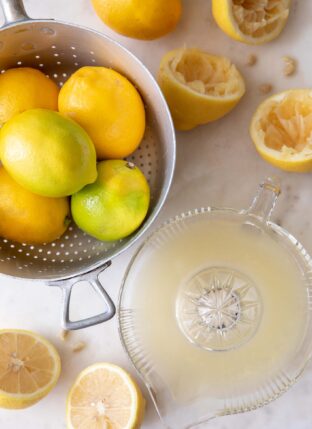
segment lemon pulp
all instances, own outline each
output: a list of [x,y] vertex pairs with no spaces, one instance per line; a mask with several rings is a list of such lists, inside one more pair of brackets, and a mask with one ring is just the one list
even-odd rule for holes
[[264,43],[274,39],[278,36],[286,24],[289,14],[290,0],[212,0],[212,6],[214,18],[221,29],[231,37],[245,43],[256,44]]
[[81,428],[81,421],[84,421],[83,427],[90,429],[104,428],[115,429],[138,429],[143,419],[145,402],[143,397],[137,385],[130,375],[121,368],[115,365],[107,363],[98,363],[87,368],[79,375],[69,394],[67,402],[67,428],[72,429]]
[[264,101],[258,108],[252,120],[250,129],[251,135],[257,149],[264,158],[277,167],[290,171],[308,171],[312,169],[312,90],[290,90],[273,96]]
[[167,53],[164,57],[161,62],[158,78],[159,83],[170,108],[176,128],[180,130],[188,130],[193,128],[198,125],[207,123],[218,119],[222,117],[235,107],[245,92],[245,86],[243,78],[235,66],[228,58],[211,55],[197,49],[190,49],[182,48]]
[[237,72],[236,68],[228,58],[209,55],[203,55],[196,50],[181,50],[180,54],[171,61],[169,65],[171,71],[178,81],[194,91],[208,96],[219,97],[223,97],[235,95],[241,90],[241,79]]
[[280,20],[283,20],[288,17],[289,11],[289,0],[233,0],[233,13],[236,21],[241,32],[253,38],[261,38],[267,34],[275,32],[280,24]]
[[0,331],[0,407],[16,409],[27,407],[37,402],[49,393],[56,383],[59,377],[61,368],[60,358],[54,346],[42,337],[35,333],[29,331],[8,329]]

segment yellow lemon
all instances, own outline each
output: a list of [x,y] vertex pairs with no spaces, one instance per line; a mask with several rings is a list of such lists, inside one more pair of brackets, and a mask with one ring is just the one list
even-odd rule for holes
[[73,121],[65,118],[56,112],[44,109],[32,109],[16,115],[3,126],[0,133],[0,158],[4,166],[11,176],[21,185],[30,191],[39,195],[50,197],[61,197],[70,195],[79,190],[87,184],[95,181],[97,175],[96,166],[96,155],[94,145],[85,131]]
[[145,113],[143,103],[137,90],[126,78],[115,71],[104,67],[83,67],[73,74],[64,85],[60,92],[59,99],[59,110],[62,114],[75,120],[86,130],[94,142],[98,159],[114,159],[123,158],[135,151],[142,139],[145,128]]
[[50,198],[39,196],[28,191],[12,179],[2,166],[0,168],[0,236],[20,243],[39,244],[51,242],[60,237],[66,230],[70,222],[70,210],[69,203],[67,198]]
[[29,407],[37,402],[47,395],[57,383],[61,370],[61,363],[59,355],[55,348],[51,343],[41,336],[33,332],[23,330],[3,329],[0,333],[0,407],[5,408],[17,409]]
[[0,75],[0,126],[15,115],[29,109],[38,108],[44,108],[53,110],[57,110],[58,96],[59,90],[56,84],[38,70],[26,67],[24,68],[13,68]]
[[139,39],[148,40],[158,38],[172,31],[176,26],[180,18],[182,10],[181,0],[91,0],[96,12],[103,22],[115,31],[125,36]]
[[252,44],[263,44],[276,38],[282,31],[288,19],[290,7],[290,0],[279,0],[281,1],[272,0],[212,0],[212,10],[214,18],[221,29],[232,38],[245,43]]
[[108,363],[97,363],[85,369],[79,375],[71,389],[67,401],[67,429],[77,429],[82,427],[80,422],[83,422],[83,427],[90,429],[106,428],[113,429],[139,429],[144,416],[145,401],[139,388],[135,381],[128,373],[118,366]]
[[134,164],[121,160],[107,160],[98,164],[98,177],[95,183],[87,186],[77,193],[72,196],[71,203],[72,216],[77,225],[84,231],[100,240],[110,241],[120,239],[129,235],[137,229],[143,221],[147,213],[150,199],[150,192],[148,184],[143,174]]
[[245,92],[245,86],[243,78],[235,66],[227,58],[211,55],[197,49],[189,49],[181,48],[167,53],[163,58],[161,62],[158,77],[158,81],[169,106],[175,125],[178,130],[188,130],[200,125],[216,120],[224,116],[234,108]]
[[263,158],[271,164],[284,170],[298,172],[306,172],[312,170],[312,145],[311,141],[312,125],[312,89],[297,89],[295,90],[288,90],[270,97],[260,104],[253,116],[250,126],[250,134],[257,150]]

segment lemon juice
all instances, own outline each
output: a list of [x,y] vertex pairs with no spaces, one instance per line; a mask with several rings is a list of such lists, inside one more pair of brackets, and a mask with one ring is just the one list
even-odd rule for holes
[[127,282],[129,301],[128,305],[132,310],[132,323],[149,367],[158,374],[176,400],[186,402],[203,395],[212,397],[225,398],[248,394],[278,377],[282,380],[290,363],[300,348],[306,331],[308,317],[307,300],[304,274],[294,256],[288,251],[286,241],[282,246],[275,231],[264,226],[259,227],[240,215],[232,213],[220,215],[217,211],[206,216],[194,216],[196,221],[172,223],[163,228],[144,247],[144,252],[140,252],[128,275]]

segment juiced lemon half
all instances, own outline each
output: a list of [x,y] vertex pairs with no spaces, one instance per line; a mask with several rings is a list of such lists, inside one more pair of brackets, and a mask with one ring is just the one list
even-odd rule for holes
[[312,170],[312,90],[308,89],[299,89],[295,90],[290,90],[271,96],[259,105],[252,119],[250,127],[250,133],[257,150],[264,159],[273,165],[284,170],[298,172],[306,172]]
[[45,339],[37,334],[29,331],[4,329],[6,330],[0,330],[0,407],[14,409],[25,408],[36,403],[50,392],[57,382],[61,369],[61,364],[59,355],[53,345]]
[[211,55],[197,49],[191,49],[181,48],[167,53],[162,59],[158,76],[159,83],[169,106],[176,128],[180,130],[188,130],[200,125],[216,120],[224,116],[235,107],[245,92],[245,86],[243,78],[235,66],[228,58]]
[[214,18],[221,29],[232,38],[245,43],[252,44],[262,44],[272,40],[278,36],[284,27],[288,19],[290,6],[290,0],[212,0],[212,9]]
[[97,429],[101,428],[114,429],[138,429],[142,421],[144,410],[145,402],[141,393],[138,387],[130,375],[121,368],[115,365],[107,363],[99,363],[91,366],[82,371],[75,382],[69,394],[67,404],[67,429]]

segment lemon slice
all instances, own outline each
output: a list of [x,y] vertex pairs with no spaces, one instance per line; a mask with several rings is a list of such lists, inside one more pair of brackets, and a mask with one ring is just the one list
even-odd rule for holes
[[61,369],[61,364],[59,355],[54,346],[41,336],[32,332],[21,330],[0,330],[0,407],[16,409],[21,408],[25,408],[37,402],[49,393],[58,381]]
[[161,62],[158,77],[158,81],[169,106],[176,128],[180,130],[188,130],[200,125],[216,120],[222,117],[235,107],[245,92],[245,86],[243,78],[236,68],[228,58],[211,55],[197,49],[191,49],[181,48],[167,53],[163,58]]
[[232,38],[245,43],[252,44],[262,44],[274,39],[280,34],[286,23],[289,15],[290,4],[290,0],[212,0],[212,10],[214,18],[221,29]]
[[273,165],[286,171],[304,172],[312,170],[312,90],[308,89],[300,89],[296,90],[289,90],[272,96],[262,102],[256,111],[252,119],[250,127],[250,133],[257,150],[264,159]]
[[106,363],[99,363],[91,366],[82,371],[75,382],[69,394],[67,404],[67,425],[68,429],[96,429],[100,428],[115,429],[135,429],[139,428],[143,418],[145,402],[143,397],[138,387],[130,375],[121,368],[112,364]]

